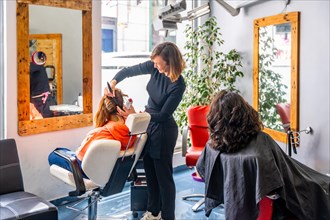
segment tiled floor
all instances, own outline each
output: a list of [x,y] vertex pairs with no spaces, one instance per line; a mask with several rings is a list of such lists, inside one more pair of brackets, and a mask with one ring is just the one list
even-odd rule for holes
[[[191,177],[192,170],[186,169],[181,167],[175,170],[174,178],[176,185],[176,220],[193,220],[210,219],[224,220],[224,210],[221,206],[213,210],[209,218],[205,217],[203,205],[198,212],[193,212],[191,208],[195,201],[188,201],[182,200],[182,196],[190,194],[200,193],[204,193],[204,183],[195,181]],[[130,204],[130,186],[128,183],[123,192],[118,194],[104,198],[98,202],[97,218],[98,220],[123,219],[133,220],[140,219],[143,212],[138,212],[138,217],[134,219]],[[59,220],[74,220],[87,219],[87,209],[81,212],[78,212],[67,208],[66,205],[72,205],[76,199],[68,198],[61,199],[63,200],[54,201],[54,204],[58,206],[59,210]],[[77,206],[78,208],[85,207],[88,201],[85,201]]]

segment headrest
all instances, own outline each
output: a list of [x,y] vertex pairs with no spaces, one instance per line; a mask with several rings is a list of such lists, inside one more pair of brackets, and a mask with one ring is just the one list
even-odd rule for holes
[[210,106],[208,105],[206,106],[192,106],[187,109],[188,123],[190,128],[191,127],[193,126],[204,127],[208,128],[207,115],[210,109]]
[[129,129],[131,135],[142,134],[140,133],[145,133],[149,124],[151,117],[149,113],[144,112],[142,113],[138,113],[130,114],[127,118],[125,123],[126,125]]

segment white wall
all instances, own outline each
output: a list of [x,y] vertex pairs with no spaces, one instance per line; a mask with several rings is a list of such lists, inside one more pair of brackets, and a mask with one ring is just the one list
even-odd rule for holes
[[[6,19],[6,41],[7,49],[5,52],[6,61],[5,65],[7,70],[6,74],[7,80],[6,85],[7,102],[5,107],[7,112],[6,120],[6,137],[16,139],[23,176],[25,189],[30,192],[34,193],[46,199],[53,199],[67,195],[68,191],[73,189],[50,175],[48,162],[47,158],[50,152],[57,147],[67,147],[72,149],[76,149],[80,145],[81,141],[92,127],[79,128],[61,131],[44,133],[40,134],[21,137],[17,133],[18,128],[17,123],[17,80],[16,27],[16,11],[16,1],[5,1],[7,14]],[[99,100],[101,95],[100,91],[101,81],[101,18],[101,10],[99,1],[93,1],[93,28],[93,60],[90,61],[93,62],[93,100]],[[94,101],[93,112],[96,112],[98,101]]]
[[[298,150],[298,154],[292,156],[301,162],[323,173],[330,173],[329,130],[329,59],[329,35],[330,21],[329,16],[330,2],[321,0],[315,1],[304,1],[292,0],[285,12],[300,11],[300,48],[299,79],[299,110],[300,114],[299,118],[300,130],[304,129],[310,125],[314,131],[313,135],[301,133],[301,145]],[[286,1],[261,1],[246,8],[241,9],[239,15],[233,17],[226,11],[215,1],[211,1],[212,14],[216,16],[220,27],[223,38],[225,40],[224,49],[227,50],[234,48],[238,50],[244,57],[244,70],[245,76],[240,82],[239,88],[246,100],[252,103],[253,93],[252,95],[253,43],[253,23],[254,19],[278,14],[282,12]],[[285,144],[280,143],[281,147],[285,150]]]
[[[330,173],[329,162],[329,32],[329,1],[304,1],[292,0],[286,11],[301,11],[300,50],[300,128],[311,126],[314,130],[313,135],[302,135],[301,146],[298,150],[298,155],[293,156],[300,161],[324,173]],[[53,199],[67,195],[68,190],[72,189],[50,175],[47,159],[49,153],[56,147],[66,147],[74,149],[78,146],[85,135],[92,127],[88,127],[40,134],[23,137],[17,135],[17,78],[16,29],[11,27],[16,27],[16,1],[6,1],[7,14],[6,19],[6,42],[7,48],[5,52],[7,85],[6,89],[7,99],[6,107],[7,115],[6,133],[8,138],[16,138],[24,179],[25,189],[46,199]],[[284,7],[284,1],[266,1],[242,10],[238,16],[233,17],[224,10],[216,1],[211,0],[212,14],[217,16],[225,42],[224,47],[228,50],[235,47],[244,57],[244,66],[245,77],[240,82],[240,89],[247,100],[252,104],[252,65],[253,43],[253,19],[280,13]],[[99,1],[93,1],[93,100],[100,100],[101,72],[101,9]],[[97,101],[94,101],[94,113],[97,107]]]

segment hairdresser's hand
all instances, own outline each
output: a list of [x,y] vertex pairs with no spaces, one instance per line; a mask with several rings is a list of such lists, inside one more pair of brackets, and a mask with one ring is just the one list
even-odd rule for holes
[[117,82],[116,80],[111,80],[111,82],[109,84],[112,90],[112,93],[109,91],[108,86],[104,88],[104,95],[108,96],[109,97],[115,97],[115,90]]
[[119,113],[116,113],[126,119],[130,113],[131,114],[136,113],[134,107],[132,106],[131,105],[130,109],[127,109],[124,105],[122,110],[121,108],[117,106],[117,112]]

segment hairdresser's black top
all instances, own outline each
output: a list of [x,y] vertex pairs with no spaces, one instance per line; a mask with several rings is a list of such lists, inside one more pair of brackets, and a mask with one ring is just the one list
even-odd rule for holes
[[152,147],[155,152],[154,156],[158,158],[163,136],[160,136],[166,132],[165,128],[176,126],[175,122],[172,115],[182,99],[183,94],[185,90],[185,83],[183,78],[181,75],[175,82],[171,82],[171,81],[166,75],[159,72],[157,68],[154,68],[154,64],[151,60],[143,63],[126,68],[123,69],[118,72],[113,79],[115,79],[118,83],[128,77],[136,76],[146,74],[150,74],[151,76],[149,81],[147,85],[147,91],[149,95],[148,102],[146,108],[146,112],[150,113],[151,117],[151,121],[149,127],[149,132],[157,130],[157,134],[153,133],[152,137],[148,138],[152,143],[152,145],[156,145],[159,146],[159,150],[157,147]]
[[44,66],[37,65],[32,62],[30,64],[30,95],[31,97],[35,96],[40,95],[45,92],[49,92],[50,90],[48,78],[46,71],[44,67]]
[[180,102],[183,94],[185,90],[185,85],[184,80],[181,75],[178,80],[172,83],[168,77],[160,73],[157,68],[154,68],[154,64],[151,60],[143,63],[126,68],[123,69],[116,74],[114,78],[118,83],[124,79],[129,77],[146,74],[150,74],[151,76],[150,80],[147,85],[147,90],[149,95],[148,104],[145,110],[151,114],[151,121],[160,122],[164,122],[170,118]]

